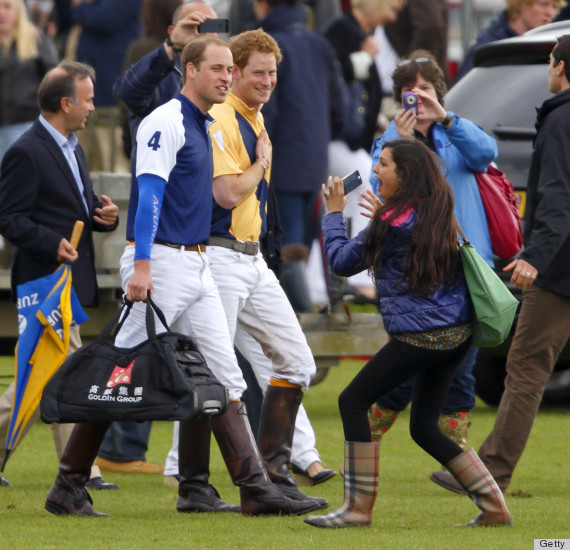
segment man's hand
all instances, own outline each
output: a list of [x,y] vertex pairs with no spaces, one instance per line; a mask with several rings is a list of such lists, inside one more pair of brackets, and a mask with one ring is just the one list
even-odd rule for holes
[[266,130],[264,128],[260,133],[256,145],[255,152],[256,158],[262,158],[269,167],[271,161],[272,149],[272,145]]
[[127,285],[126,298],[130,301],[146,301],[148,291],[150,290],[151,298],[153,291],[153,287],[150,264],[150,260],[143,259],[134,261],[134,271]]
[[514,285],[521,290],[532,284],[538,275],[538,271],[529,263],[522,259],[515,259],[502,269],[504,272],[513,271],[510,281]]
[[322,184],[322,190],[327,206],[328,212],[342,212],[348,201],[348,197],[344,193],[344,185],[342,179],[336,175],[333,182],[333,178],[329,176],[327,185]]
[[192,12],[182,19],[179,19],[174,27],[170,31],[170,37],[175,47],[180,48],[184,48],[190,41],[202,35],[198,31],[198,26],[208,19],[212,18],[211,16],[199,11]]
[[113,225],[116,221],[118,216],[119,210],[117,205],[113,203],[109,197],[105,195],[101,195],[101,199],[103,203],[103,207],[95,209],[96,214],[93,218],[98,224],[109,226]]
[[360,194],[360,195],[365,202],[358,202],[357,204],[365,210],[361,212],[362,216],[369,218],[373,217],[377,209],[381,207],[382,203],[379,198],[372,190],[368,189],[368,190]]
[[78,252],[71,245],[67,239],[62,238],[59,244],[57,254],[57,261],[60,263],[65,263],[70,264],[77,260],[78,256]]

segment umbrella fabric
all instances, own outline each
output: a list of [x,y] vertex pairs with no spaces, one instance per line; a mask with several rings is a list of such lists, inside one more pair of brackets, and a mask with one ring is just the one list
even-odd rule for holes
[[17,445],[22,430],[38,406],[44,386],[65,359],[69,344],[69,332],[70,326],[84,323],[88,318],[81,307],[71,284],[71,269],[69,265],[62,265],[54,273],[18,286],[17,295],[19,334],[16,355],[15,391],[11,419],[5,447],[9,450]]

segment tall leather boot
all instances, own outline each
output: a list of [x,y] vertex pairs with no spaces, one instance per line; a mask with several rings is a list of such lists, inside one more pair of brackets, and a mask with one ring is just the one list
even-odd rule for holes
[[[470,422],[470,415],[468,411],[461,411],[448,414],[441,414],[439,420],[439,425],[442,432],[456,442],[463,450],[467,445],[467,439]],[[465,491],[457,482],[453,476],[446,470],[439,470],[434,472],[430,475],[430,479],[442,487],[454,493],[465,495]]]
[[365,526],[371,524],[371,514],[376,499],[378,484],[378,465],[379,443],[375,441],[369,443],[345,441],[344,478],[344,500],[341,506],[328,514],[321,516],[310,515],[305,518],[305,523],[317,527],[338,528],[352,526]]
[[244,402],[239,401],[230,402],[227,412],[211,418],[210,423],[233,483],[240,488],[241,506],[241,512],[246,515],[270,514],[299,515],[317,509],[319,504],[314,501],[295,501],[285,497],[270,480],[265,468],[250,427]]
[[240,507],[228,504],[221,499],[219,493],[209,482],[209,472],[211,428],[209,418],[198,418],[181,421],[179,429],[179,471],[180,477],[177,506],[177,510],[181,512],[240,512]]
[[290,464],[295,422],[299,406],[302,400],[303,393],[300,387],[282,386],[272,385],[273,379],[266,389],[261,411],[258,439],[258,445],[269,477],[287,497],[299,501],[310,500],[315,501],[319,504],[319,508],[328,508],[328,502],[323,498],[307,496],[298,489],[297,485],[290,472]]
[[53,485],[48,493],[45,505],[46,510],[57,515],[71,515],[107,517],[107,514],[96,512],[92,506],[93,502],[85,486],[89,478],[92,465],[96,457],[98,450],[110,423],[76,423],[60,460],[59,472]]
[[466,526],[512,525],[511,517],[506,505],[502,492],[496,482],[475,451],[471,448],[451,460],[446,466],[449,471],[463,488],[466,493],[482,511]]
[[283,262],[282,272],[279,281],[292,306],[295,313],[312,312],[312,306],[307,277],[307,262],[310,250],[306,245],[299,243],[282,244],[281,251]]

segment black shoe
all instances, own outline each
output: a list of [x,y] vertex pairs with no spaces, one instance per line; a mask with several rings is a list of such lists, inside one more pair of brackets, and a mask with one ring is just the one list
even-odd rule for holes
[[107,482],[100,476],[91,478],[86,482],[86,488],[96,490],[112,490],[121,489],[118,485],[113,483]]
[[7,486],[7,487],[11,486],[11,483],[7,480],[1,475],[0,476],[0,486]]
[[303,476],[309,481],[310,485],[314,485],[325,482],[330,479],[336,475],[336,471],[332,469],[326,469],[312,476],[307,471],[302,469],[294,464],[293,463],[291,469],[294,474]]

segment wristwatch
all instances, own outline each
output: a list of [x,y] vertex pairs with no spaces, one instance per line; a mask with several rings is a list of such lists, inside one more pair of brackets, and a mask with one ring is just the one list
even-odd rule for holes
[[447,112],[445,118],[440,122],[446,131],[450,126],[453,120],[453,116]]
[[164,42],[168,46],[177,54],[181,53],[183,50],[183,48],[179,48],[175,46],[170,37],[167,37]]

